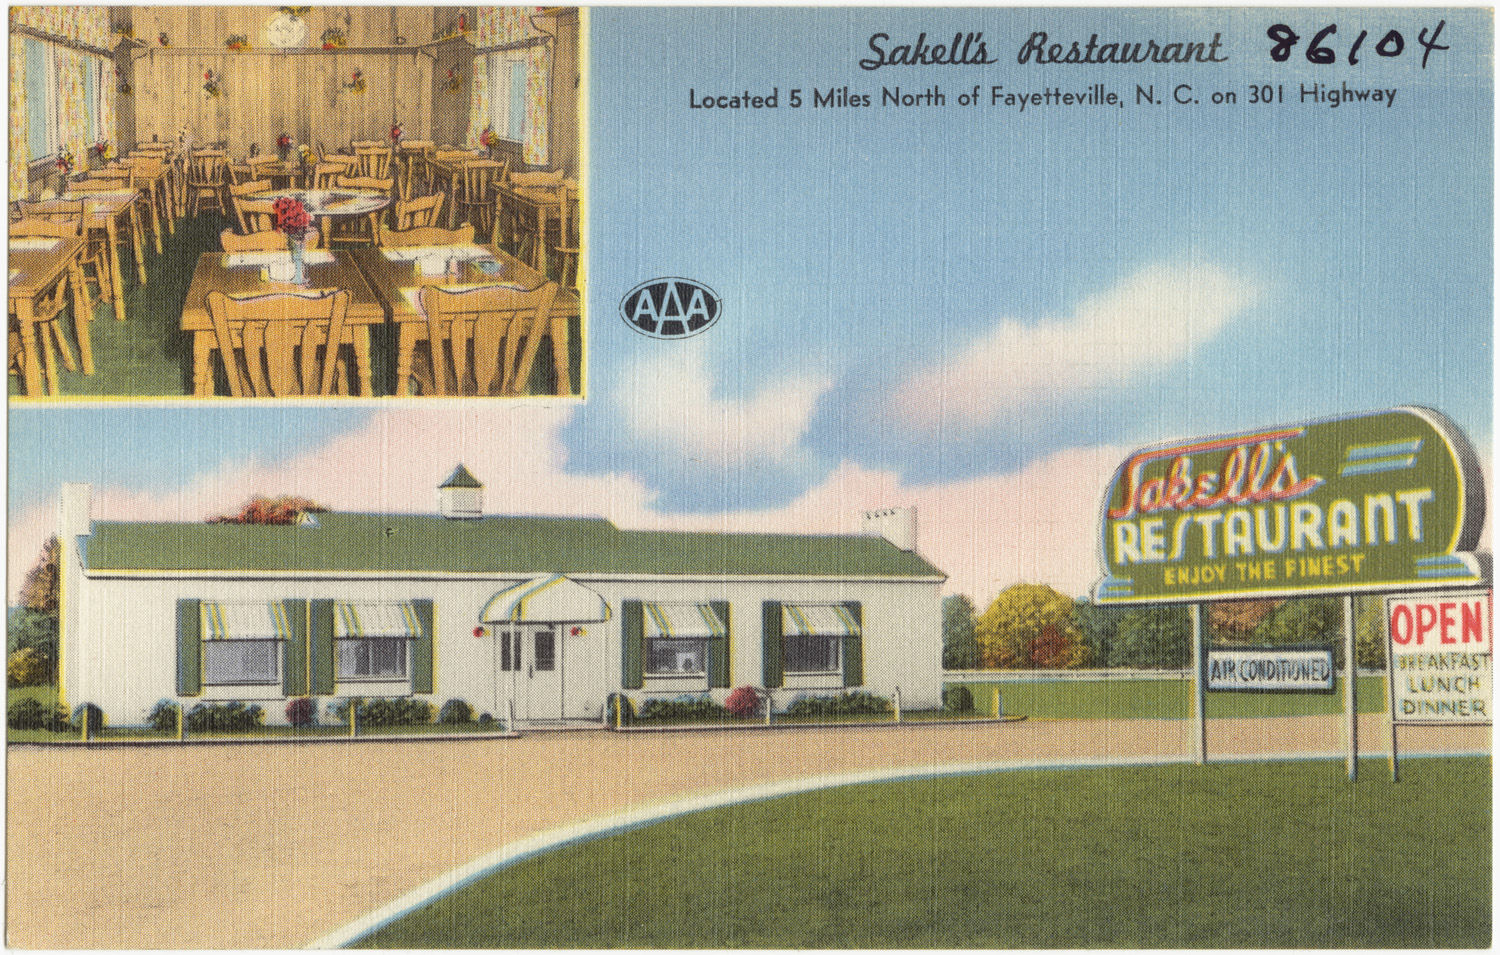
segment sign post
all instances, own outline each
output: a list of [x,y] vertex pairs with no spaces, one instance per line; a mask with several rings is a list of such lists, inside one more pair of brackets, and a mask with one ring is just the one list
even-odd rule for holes
[[1474,591],[1387,596],[1386,615],[1391,741],[1392,779],[1398,779],[1397,725],[1492,725],[1492,591]]
[[[1485,495],[1478,459],[1465,436],[1443,414],[1427,408],[1406,407],[1249,432],[1191,440],[1138,450],[1121,464],[1103,498],[1099,540],[1104,573],[1093,593],[1096,604],[1189,604],[1192,609],[1195,679],[1193,750],[1199,764],[1207,761],[1205,689],[1217,689],[1206,668],[1201,603],[1214,600],[1343,596],[1344,724],[1350,781],[1358,778],[1358,687],[1353,594],[1488,587],[1488,570],[1475,553],[1484,523]],[[1418,665],[1398,638],[1396,613],[1411,616],[1407,641],[1442,623],[1444,611],[1393,607],[1387,616],[1396,668]],[[1252,664],[1259,680],[1272,665],[1276,674],[1299,673],[1315,661]],[[1393,754],[1397,705],[1406,705],[1392,689]],[[1467,707],[1470,719],[1481,702],[1441,704]],[[1329,692],[1333,680],[1331,651],[1326,666]],[[1275,688],[1308,691],[1311,683]],[[1488,685],[1488,646],[1486,642],[1484,684]],[[1218,667],[1215,648],[1206,666]]]

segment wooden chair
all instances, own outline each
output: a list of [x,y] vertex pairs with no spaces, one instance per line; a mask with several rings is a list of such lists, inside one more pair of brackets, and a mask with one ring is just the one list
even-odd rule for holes
[[394,205],[394,229],[401,230],[433,226],[439,224],[442,206],[447,196],[441,193],[435,193],[430,196],[407,200],[397,199]]
[[[277,397],[297,395],[330,395],[340,385],[338,356],[345,337],[350,291],[343,289],[310,296],[293,293],[276,293],[238,300],[218,291],[209,292],[204,298],[233,397]],[[356,380],[352,367],[343,382]]]
[[236,201],[236,208],[246,235],[273,230],[275,226],[275,199],[268,198],[264,199],[247,198]]
[[[540,336],[547,330],[552,304],[558,292],[558,283],[547,282],[533,290],[518,290],[503,286],[453,291],[437,285],[424,286],[418,300],[427,320],[431,377],[418,381],[426,394],[518,395],[529,378]],[[526,341],[525,349],[517,355],[521,339]]]
[[[352,217],[346,224],[347,229],[339,231],[338,238],[342,241],[373,244],[378,242],[381,209],[368,214],[364,220],[369,228],[367,233],[359,232],[356,227],[361,220]],[[389,196],[395,181],[390,177],[383,178],[345,175],[337,178],[335,188],[368,190],[381,192]],[[330,244],[333,239],[333,230],[330,225]]]
[[578,286],[579,260],[581,255],[579,194],[576,185],[565,183],[562,188],[560,233],[558,244],[551,248],[557,259],[557,280],[561,286],[577,290]]
[[251,201],[258,195],[265,192],[270,188],[267,182],[254,180],[250,180],[242,183],[230,183],[227,188],[235,217],[242,235],[257,230],[249,227],[242,207],[244,202]]
[[156,205],[152,213],[158,229],[164,225],[169,233],[175,234],[175,218],[172,207],[170,175],[157,175],[167,159],[158,156],[133,154],[115,162],[114,167],[131,167],[135,169],[137,183],[143,183],[148,200]]
[[381,179],[391,175],[391,148],[378,141],[353,142],[355,162],[353,171],[360,176]]
[[398,186],[399,198],[412,199],[415,185],[419,177],[424,181],[429,181],[428,158],[434,148],[431,140],[402,140],[399,145],[397,156],[400,164]]
[[203,199],[211,200],[215,208],[222,214],[229,215],[223,196],[228,161],[226,153],[221,150],[195,150],[190,154],[187,169],[187,187],[189,194],[189,215],[195,215],[203,210]]
[[422,227],[401,231],[393,231],[382,227],[379,242],[380,247],[407,247],[461,245],[474,244],[474,230],[472,224],[465,224],[459,228],[450,230],[439,227]]
[[[162,229],[154,196],[151,192],[149,179],[144,185],[138,179],[134,166],[117,164],[90,172],[81,182],[89,184],[95,191],[101,191],[105,185],[112,190],[127,190],[135,193],[131,213],[132,228],[143,244],[149,229],[157,255],[163,254]],[[76,192],[79,181],[69,185],[70,192]],[[143,276],[141,284],[146,284]]]
[[[271,229],[237,235],[232,229],[225,229],[220,234],[221,247],[226,252],[259,251],[285,251],[288,247],[287,237],[284,233]],[[306,234],[307,248],[316,249],[321,247],[321,237],[318,229],[310,229]]]
[[462,168],[460,181],[454,197],[456,211],[459,219],[473,223],[482,235],[489,235],[493,229],[496,199],[491,187],[495,183],[504,180],[508,167],[507,163],[484,159],[477,159],[465,163]]
[[22,219],[12,221],[13,226],[26,221],[43,221],[69,224],[79,230],[69,234],[80,234],[86,239],[80,258],[80,266],[84,273],[85,283],[92,280],[99,288],[99,297],[90,302],[90,309],[95,301],[113,298],[113,278],[108,232],[91,228],[91,222],[97,213],[86,197],[92,191],[112,191],[113,185],[109,183],[91,183],[86,180],[71,187],[73,193],[85,197],[74,201],[64,200],[54,201],[53,206],[61,206],[50,211],[38,210],[34,205],[24,200],[17,204],[22,214]]
[[352,164],[333,160],[324,160],[315,164],[312,171],[312,188],[325,190],[336,188],[338,178],[348,175]]
[[[65,308],[72,304],[74,338],[77,343],[84,373],[91,375],[94,371],[89,325],[92,315],[85,290],[72,285],[72,280],[78,273],[71,267],[61,273],[33,299],[33,324],[36,330],[36,341],[41,354],[36,358],[45,375],[43,389],[53,395],[61,393],[54,350],[60,355],[67,371],[79,370],[72,351],[62,333],[58,319]],[[28,217],[9,223],[9,238],[79,238],[82,234],[85,211],[81,209],[75,220]],[[12,371],[20,372],[26,364],[26,338],[17,319],[8,321]]]

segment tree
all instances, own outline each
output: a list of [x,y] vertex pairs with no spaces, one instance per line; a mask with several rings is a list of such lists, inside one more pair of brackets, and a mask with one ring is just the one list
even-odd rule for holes
[[45,614],[58,614],[58,593],[60,546],[58,538],[54,535],[47,540],[36,562],[28,572],[23,582],[19,596],[20,606]]
[[1186,605],[1153,605],[1132,607],[1119,622],[1111,651],[1110,664],[1141,669],[1179,669],[1190,666],[1192,658],[1192,629],[1190,613]]
[[1077,600],[1074,607],[1074,617],[1085,645],[1089,648],[1091,662],[1097,666],[1114,666],[1114,645],[1119,624],[1128,609],[1116,606],[1100,606],[1085,597]]
[[1311,597],[1287,600],[1263,621],[1254,634],[1255,642],[1273,645],[1329,642],[1333,644],[1336,667],[1343,667],[1343,618],[1342,597]]
[[942,665],[944,669],[972,669],[976,666],[975,621],[975,608],[972,601],[967,595],[957,594],[943,598],[943,642]]
[[1045,585],[1016,584],[996,597],[975,625],[975,640],[980,661],[986,667],[1024,669],[1082,667],[1090,661],[1090,655],[1074,616],[1074,604],[1070,598]]
[[1246,599],[1211,602],[1206,606],[1205,620],[1208,631],[1213,637],[1232,642],[1247,642],[1256,629],[1283,602],[1273,599]]
[[248,501],[237,515],[223,515],[208,519],[206,523],[223,524],[286,525],[295,524],[303,513],[325,513],[328,509],[309,500],[293,496],[283,496],[272,498],[257,496]]

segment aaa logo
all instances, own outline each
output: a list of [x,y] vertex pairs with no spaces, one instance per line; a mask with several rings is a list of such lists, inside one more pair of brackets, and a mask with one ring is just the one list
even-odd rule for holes
[[721,316],[721,299],[711,288],[693,280],[677,277],[667,277],[648,280],[635,287],[625,295],[620,304],[620,314],[625,323],[642,334],[661,339],[677,339],[693,336],[712,326]]

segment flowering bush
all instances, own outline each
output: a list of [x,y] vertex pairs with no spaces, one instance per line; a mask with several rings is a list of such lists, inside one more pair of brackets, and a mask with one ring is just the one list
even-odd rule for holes
[[292,726],[301,728],[310,726],[315,722],[316,714],[316,706],[312,698],[302,697],[289,700],[285,708],[285,715],[287,720]]
[[755,688],[748,686],[740,686],[730,693],[725,702],[725,708],[734,716],[740,718],[748,718],[754,716],[759,708],[760,698]]
[[801,697],[793,701],[784,711],[788,717],[834,717],[864,715],[877,715],[893,713],[891,700],[863,691],[849,691],[838,695]]
[[275,200],[274,206],[275,218],[275,229],[284,233],[291,239],[303,239],[311,226],[311,218],[300,200],[289,196],[284,196]]

